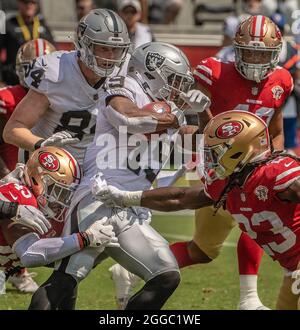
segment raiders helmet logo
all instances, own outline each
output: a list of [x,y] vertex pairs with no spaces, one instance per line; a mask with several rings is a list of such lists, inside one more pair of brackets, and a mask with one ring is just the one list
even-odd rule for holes
[[235,136],[243,130],[243,124],[237,121],[231,121],[233,122],[228,122],[223,124],[218,127],[216,131],[216,135],[218,138],[225,139],[230,138]]
[[152,52],[148,52],[146,56],[145,63],[146,68],[151,72],[151,71],[155,71],[155,69],[160,68],[164,62],[165,61],[165,57],[157,53]]
[[44,152],[39,155],[39,162],[46,170],[51,171],[56,171],[58,170],[60,165],[59,161],[56,156],[48,152]]

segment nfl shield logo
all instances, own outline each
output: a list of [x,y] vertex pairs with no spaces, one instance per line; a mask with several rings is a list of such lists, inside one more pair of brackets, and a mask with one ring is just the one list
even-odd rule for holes
[[155,71],[155,69],[160,68],[164,62],[166,58],[157,53],[152,52],[148,52],[146,56],[145,63],[146,68],[151,72],[151,71]]

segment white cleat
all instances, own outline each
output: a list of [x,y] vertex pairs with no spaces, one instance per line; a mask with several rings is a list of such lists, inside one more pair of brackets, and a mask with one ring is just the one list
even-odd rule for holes
[[38,285],[33,279],[37,274],[38,273],[28,273],[27,269],[22,273],[18,273],[14,275],[9,277],[8,282],[10,282],[15,288],[21,292],[26,293],[33,293],[37,290],[39,286]]
[[129,272],[119,264],[116,264],[109,268],[109,272],[111,273],[111,277],[114,283],[115,287],[115,296],[117,307],[120,310],[124,310],[127,304],[129,299],[132,295],[135,287],[138,283],[140,279],[139,277]]
[[258,299],[248,299],[246,300],[240,301],[239,305],[238,306],[238,310],[269,310],[271,309],[263,305],[261,301]]

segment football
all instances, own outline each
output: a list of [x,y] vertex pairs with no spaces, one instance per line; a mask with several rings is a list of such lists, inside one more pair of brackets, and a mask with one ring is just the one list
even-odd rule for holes
[[[160,113],[171,113],[171,108],[166,102],[160,101],[156,101],[158,102],[152,102],[145,105],[142,109],[142,111],[145,110],[149,110],[153,112]],[[149,141],[151,138],[151,134],[159,134],[159,135],[163,134],[167,132],[167,130],[161,130],[163,131],[158,131],[144,134],[147,138]]]

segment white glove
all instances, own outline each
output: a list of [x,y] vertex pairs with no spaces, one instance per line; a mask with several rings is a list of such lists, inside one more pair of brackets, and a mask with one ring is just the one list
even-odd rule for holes
[[181,99],[182,97],[185,101],[187,103],[191,106],[190,107],[198,112],[202,112],[206,110],[206,109],[210,107],[211,103],[210,99],[204,93],[199,90],[191,90],[186,93],[181,93]]
[[175,115],[176,116],[178,121],[179,127],[186,125],[186,121],[185,119],[184,112],[178,108],[174,102],[170,101],[168,102],[166,102],[170,105],[171,109],[171,113]]
[[0,180],[0,184],[13,183],[20,183],[23,176],[25,165],[26,164],[18,163],[17,162],[15,169]]
[[93,223],[84,233],[88,236],[89,242],[89,246],[92,247],[103,248],[103,250],[107,247],[120,247],[119,242],[118,244],[118,239],[115,235],[115,233],[113,230],[113,226],[111,225],[104,225],[107,221],[107,217],[104,218]]
[[132,191],[134,192],[127,191],[123,191],[113,186],[109,185],[103,185],[101,189],[100,188],[97,194],[98,195],[94,195],[95,199],[99,200],[105,204],[105,206],[110,207],[117,207],[140,206],[141,201],[142,191]]
[[101,190],[107,186],[106,180],[101,178],[101,174],[98,173],[90,179],[90,186],[92,194],[92,195],[96,197]]
[[66,145],[74,144],[80,141],[78,138],[74,138],[69,132],[65,131],[62,131],[55,133],[51,136],[41,143],[41,147],[50,146],[62,147]]
[[43,235],[47,233],[51,227],[51,226],[50,222],[46,219],[42,212],[33,206],[29,205],[19,205],[18,207],[16,216],[12,219],[14,223],[16,223],[32,228],[32,229],[37,231],[40,235]]

